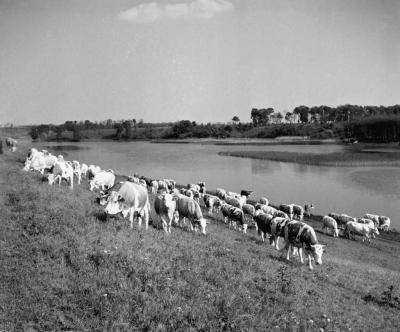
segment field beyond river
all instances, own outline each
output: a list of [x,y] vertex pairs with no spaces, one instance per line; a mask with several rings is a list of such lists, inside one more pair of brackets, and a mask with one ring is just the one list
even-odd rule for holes
[[[40,174],[21,171],[26,152],[0,155],[1,208],[0,225],[1,266],[0,273],[0,331],[58,331],[62,330],[89,331],[128,331],[137,330],[160,331],[233,331],[253,330],[328,331],[400,331],[400,243],[379,237],[370,244],[342,238],[335,239],[321,233],[317,217],[307,221],[316,229],[319,242],[327,245],[327,251],[323,256],[323,264],[310,271],[295,258],[288,262],[266,242],[262,242],[252,227],[246,235],[227,227],[220,215],[208,218],[207,235],[196,234],[185,228],[174,227],[170,235],[165,235],[152,207],[149,230],[129,228],[129,222],[121,217],[104,217],[102,208],[94,202],[98,194],[89,192],[86,180],[71,191],[66,185],[49,186]],[[151,205],[155,196],[150,195]]]

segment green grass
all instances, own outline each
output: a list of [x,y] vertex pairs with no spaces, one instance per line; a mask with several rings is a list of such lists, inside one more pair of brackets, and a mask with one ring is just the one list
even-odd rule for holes
[[285,151],[227,151],[218,153],[221,155],[246,158],[261,159],[275,161],[324,166],[400,166],[400,153],[395,152],[391,153],[387,153],[375,152],[371,153],[363,152],[351,151],[337,152],[325,154],[311,153],[283,152]]
[[102,208],[94,203],[96,194],[87,191],[87,184],[75,186],[72,192],[66,185],[49,187],[39,174],[21,172],[23,155],[6,153],[0,157],[1,212],[0,221],[0,284],[0,330],[9,331],[34,329],[40,331],[78,330],[83,331],[248,331],[286,330],[293,331],[313,331],[323,327],[326,331],[363,330],[399,330],[400,242],[378,240],[369,245],[356,241],[337,239],[318,233],[319,241],[328,245],[322,266],[316,266],[314,272],[294,259],[288,263],[268,244],[262,243],[253,228],[245,235],[230,229],[221,221],[221,217],[210,218],[206,236],[191,233],[187,229],[173,228],[171,236],[165,235],[153,210],[151,214],[152,224],[148,231],[128,228],[129,221],[119,218],[102,218]]

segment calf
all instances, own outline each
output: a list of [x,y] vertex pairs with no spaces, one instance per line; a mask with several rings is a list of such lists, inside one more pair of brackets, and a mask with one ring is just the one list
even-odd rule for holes
[[[258,232],[261,236],[262,241],[264,242],[267,235],[267,234],[271,234],[271,222],[273,218],[273,216],[269,214],[266,214],[259,212],[255,215],[254,219],[256,223]],[[270,244],[272,244],[272,237],[270,237]]]

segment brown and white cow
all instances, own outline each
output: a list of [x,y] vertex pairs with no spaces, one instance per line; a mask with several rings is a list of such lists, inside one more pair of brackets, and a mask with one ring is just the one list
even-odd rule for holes
[[333,218],[329,216],[324,216],[322,220],[323,226],[322,225],[322,230],[323,232],[329,230],[327,229],[332,229],[332,231],[333,237],[337,237],[339,236],[339,232],[337,224],[337,221]]
[[[256,222],[258,232],[261,236],[262,241],[264,242],[266,237],[267,237],[267,234],[271,234],[271,222],[274,217],[273,216],[273,215],[262,213],[259,209],[254,217],[255,224]],[[271,236],[270,239],[270,245],[272,241],[272,240]]]
[[284,232],[285,241],[286,243],[284,248],[287,250],[286,260],[290,260],[290,250],[292,246],[298,248],[301,263],[303,263],[303,259],[302,252],[304,250],[308,257],[308,264],[311,271],[313,268],[311,261],[313,257],[317,265],[322,264],[322,255],[324,251],[325,245],[319,244],[314,229],[310,226],[303,222],[297,221],[291,221],[285,225]]

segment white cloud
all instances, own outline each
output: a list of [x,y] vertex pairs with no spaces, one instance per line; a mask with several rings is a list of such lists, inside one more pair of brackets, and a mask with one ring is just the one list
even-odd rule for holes
[[155,21],[162,18],[180,18],[187,19],[191,18],[206,19],[210,18],[219,13],[234,10],[234,6],[231,2],[224,0],[196,0],[189,3],[181,3],[162,5],[155,2],[149,3],[143,3],[120,13],[118,17],[122,20],[137,23],[147,23]]

